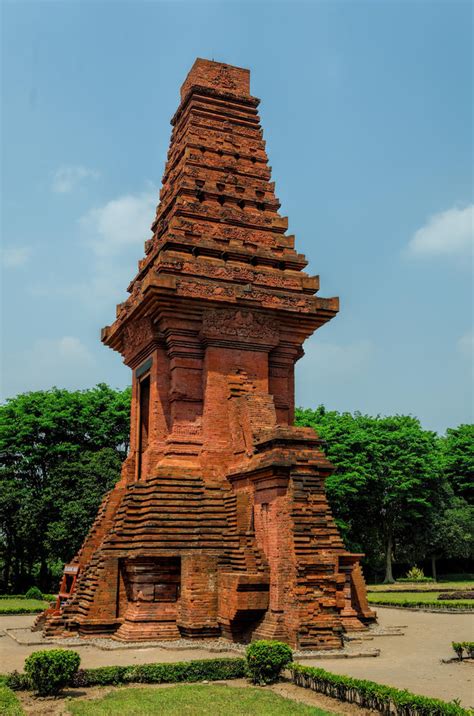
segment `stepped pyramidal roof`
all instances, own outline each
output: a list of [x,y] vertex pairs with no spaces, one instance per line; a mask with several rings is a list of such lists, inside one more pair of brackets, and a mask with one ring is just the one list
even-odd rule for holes
[[323,299],[315,296],[319,288],[319,277],[310,277],[303,271],[307,264],[306,257],[294,250],[295,236],[287,236],[288,220],[279,214],[280,205],[276,196],[258,112],[259,100],[250,94],[250,74],[248,70],[197,58],[181,89],[181,103],[171,122],[173,129],[156,217],[152,225],[153,237],[145,244],[146,256],[139,264],[139,272],[129,286],[130,298],[118,307],[116,323],[103,330],[103,341],[115,349],[121,345],[122,326],[145,311],[157,295],[172,291],[178,296],[194,296],[232,304],[242,301],[247,305],[271,309],[279,308],[308,317],[308,330],[312,331],[334,316],[339,308],[338,298]]
[[297,252],[285,217],[280,216],[258,113],[259,100],[250,94],[250,73],[246,69],[197,58],[181,89],[181,101],[172,121],[172,133],[159,202],[144,256],[111,325],[102,330],[102,342],[120,353],[132,373],[130,450],[117,485],[106,495],[81,550],[65,568],[58,603],[38,620],[48,635],[108,635],[126,641],[222,636],[237,641],[274,637],[304,649],[338,648],[345,629],[362,629],[376,617],[368,606],[359,555],[346,551],[326,500],[324,481],[333,470],[313,429],[294,427],[294,366],[303,353],[303,341],[338,312],[338,299],[318,297],[319,279],[305,273],[306,258]]

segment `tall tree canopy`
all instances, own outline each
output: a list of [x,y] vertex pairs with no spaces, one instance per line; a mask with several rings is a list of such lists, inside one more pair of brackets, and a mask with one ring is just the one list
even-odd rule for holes
[[471,504],[474,504],[474,424],[462,424],[455,428],[448,428],[446,435],[441,440],[441,452],[443,464],[443,470],[453,490],[456,495],[463,498]]
[[[418,420],[409,416],[376,417],[330,411],[321,406],[315,410],[297,410],[296,424],[314,427],[325,443],[325,450],[336,471],[325,482],[330,503],[349,550],[366,553],[366,562],[373,571],[385,570],[386,580],[392,580],[392,560],[412,563],[431,559],[433,571],[438,558],[464,558],[472,555],[474,539],[473,530],[474,425],[464,425],[451,429],[442,437],[423,429]],[[56,573],[78,550],[93,520],[103,495],[118,479],[122,462],[128,451],[130,403],[130,388],[119,392],[101,384],[90,390],[73,392],[55,389],[22,394],[0,406],[0,591],[22,592],[34,583],[47,590],[56,587]]]
[[[365,552],[369,564],[376,570],[384,561],[385,581],[393,581],[392,563],[395,554],[404,559],[424,559],[434,552],[426,537],[434,520],[441,520],[450,503],[452,492],[446,482],[445,465],[449,465],[459,485],[463,485],[464,472],[467,468],[467,441],[458,438],[456,444],[458,453],[455,461],[448,448],[449,433],[443,444],[435,433],[423,429],[418,420],[410,416],[372,417],[360,414],[339,413],[320,407],[316,410],[297,410],[296,424],[313,427],[326,443],[325,452],[336,468],[334,474],[328,478],[326,485],[329,501],[350,549]],[[436,548],[439,553],[450,555],[447,545],[450,536],[456,533],[464,546],[456,553],[466,555],[469,538],[460,528],[460,523],[466,514],[462,509],[465,504],[463,500],[457,504],[455,513],[449,513],[450,527],[444,522],[443,534],[446,545],[442,549],[439,540]],[[452,555],[456,549],[451,546]]]
[[41,587],[47,589],[50,585],[51,570],[56,560],[69,560],[78,549],[91,523],[103,494],[113,485],[119,476],[121,463],[128,451],[129,429],[130,389],[118,392],[101,383],[91,390],[73,392],[56,389],[22,394],[0,406],[0,554],[2,565],[1,586],[18,591],[29,586],[35,575]]

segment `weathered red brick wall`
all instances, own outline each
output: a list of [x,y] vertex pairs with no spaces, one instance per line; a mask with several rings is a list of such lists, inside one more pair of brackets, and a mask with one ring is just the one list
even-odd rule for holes
[[[83,634],[114,632],[120,640],[222,635],[235,639],[280,638],[303,648],[331,648],[340,644],[344,627],[359,628],[374,617],[367,604],[358,555],[347,554],[338,533],[324,494],[324,480],[332,470],[313,431],[294,427],[294,365],[303,353],[303,341],[338,312],[338,299],[318,298],[319,279],[305,274],[306,258],[295,250],[294,236],[287,235],[288,219],[280,215],[260,124],[257,99],[251,96],[248,70],[198,58],[182,86],[180,106],[172,120],[173,129],[153,231],[126,300],[117,307],[116,321],[102,331],[103,343],[120,352],[133,374],[130,450],[119,483],[106,500],[76,561],[81,571],[69,605],[48,618],[47,633],[76,630]],[[179,577],[175,595],[169,585]]]

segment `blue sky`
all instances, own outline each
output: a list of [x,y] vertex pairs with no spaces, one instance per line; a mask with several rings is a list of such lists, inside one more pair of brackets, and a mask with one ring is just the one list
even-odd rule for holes
[[261,98],[261,115],[277,192],[299,250],[308,254],[310,273],[321,275],[321,296],[341,296],[341,314],[309,340],[297,371],[297,403],[312,408],[322,402],[330,408],[375,414],[408,413],[418,416],[426,427],[438,430],[472,420],[472,235],[473,231],[472,46],[472,3],[451,1],[212,2],[2,1],[2,152],[2,393],[5,398],[22,391],[52,387],[86,388],[102,380],[120,388],[131,379],[119,356],[99,344],[100,327],[111,323],[149,235],[170,136],[169,120],[178,106],[179,88],[197,55],[250,68],[252,93]]

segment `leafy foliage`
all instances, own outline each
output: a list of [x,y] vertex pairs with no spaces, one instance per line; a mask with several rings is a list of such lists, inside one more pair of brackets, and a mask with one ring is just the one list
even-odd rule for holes
[[459,660],[463,660],[464,652],[468,653],[467,654],[468,658],[474,658],[474,642],[470,641],[463,642],[452,642],[452,647],[457,656]]
[[[76,687],[83,687],[116,685],[130,683],[162,683],[195,682],[205,680],[221,680],[245,677],[247,673],[246,661],[242,658],[215,658],[217,659],[197,660],[185,662],[145,664],[130,666],[112,666],[87,669],[78,669],[79,661],[73,673],[63,685],[67,684]],[[52,650],[33,653],[25,663],[25,675],[14,671],[7,678],[7,687],[16,690],[26,690],[36,685],[31,676],[31,668],[27,666],[27,662],[35,655],[35,662],[40,658],[36,655],[46,655],[54,653],[65,654],[76,654],[76,652],[60,650]]]
[[442,504],[432,510],[430,523],[426,526],[423,537],[427,550],[434,557],[442,556],[454,558],[469,558],[474,552],[474,507],[466,502],[463,498],[448,494]]
[[385,582],[393,582],[392,564],[395,560],[412,562],[432,557],[434,563],[437,556],[464,557],[472,554],[474,541],[472,509],[466,501],[468,476],[474,474],[473,445],[468,443],[468,436],[472,434],[471,426],[463,426],[448,432],[445,438],[423,429],[418,420],[410,416],[371,417],[357,413],[340,413],[320,407],[316,410],[296,410],[296,423],[314,428],[325,443],[325,451],[336,470],[326,481],[327,493],[334,515],[349,549],[355,552],[365,552],[367,561],[373,571],[385,570]]
[[33,586],[26,592],[25,597],[27,599],[43,600],[43,598],[44,598],[42,593],[37,587]]
[[80,665],[80,657],[78,653],[71,650],[54,649],[34,652],[25,660],[25,672],[35,691],[42,696],[58,694],[65,686],[70,684]]
[[15,670],[6,676],[6,686],[12,690],[17,691],[22,690],[26,690],[30,689],[31,685],[28,677],[25,673],[21,673]]
[[75,676],[72,683],[77,687],[116,685],[124,683],[159,683],[194,682],[204,680],[214,680],[240,678],[246,675],[246,667],[245,660],[241,658],[216,658],[218,659],[199,660],[184,662],[148,664],[129,666],[119,666],[103,667],[92,669],[80,669]]
[[474,424],[462,424],[455,428],[448,428],[446,432],[446,436],[441,439],[441,450],[444,474],[445,474],[456,495],[466,500],[469,504],[473,504],[474,500]]
[[273,683],[277,681],[283,668],[289,664],[293,659],[292,650],[287,644],[281,642],[266,640],[260,640],[252,643],[247,647],[246,656],[249,674],[253,683],[260,685],[264,685]]
[[4,591],[22,591],[35,580],[43,590],[49,590],[57,581],[64,562],[69,560],[79,548],[94,517],[103,495],[118,479],[121,463],[128,451],[130,390],[116,391],[102,384],[90,390],[73,392],[56,389],[21,394],[0,406],[0,557],[1,567],[0,584]]
[[[365,564],[374,575],[385,571],[386,582],[393,581],[392,563],[415,564],[431,558],[431,569],[435,577],[437,559],[467,559],[474,553],[474,508],[472,504],[474,477],[474,427],[469,424],[450,429],[443,438],[423,429],[415,418],[408,416],[377,417],[330,411],[321,406],[315,410],[297,410],[296,423],[314,427],[325,443],[325,451],[337,470],[326,481],[329,502],[348,549],[366,554]],[[19,593],[36,583],[42,592],[56,589],[64,564],[77,552],[94,518],[103,495],[117,482],[121,464],[128,451],[130,390],[118,391],[102,384],[85,391],[48,390],[22,394],[0,406],[0,591]]]
[[382,598],[378,595],[373,597],[369,598],[369,603],[373,605],[399,607],[432,611],[443,610],[453,611],[462,610],[474,610],[474,601],[470,600],[459,600],[455,601],[445,600],[439,600],[430,602],[425,600]]
[[385,714],[392,714],[396,716],[444,716],[469,716],[470,712],[454,702],[446,702],[433,698],[413,694],[405,690],[401,690],[366,680],[333,674],[321,668],[308,667],[298,664],[294,664],[290,667],[294,683],[339,700],[357,704],[363,708],[375,710]]
[[474,601],[474,590],[458,590],[460,591],[448,592],[444,592],[438,596],[438,599],[451,600],[469,599]]
[[417,582],[418,581],[424,581],[425,579],[424,571],[416,566],[412,566],[408,571],[406,575],[406,578],[411,581]]

